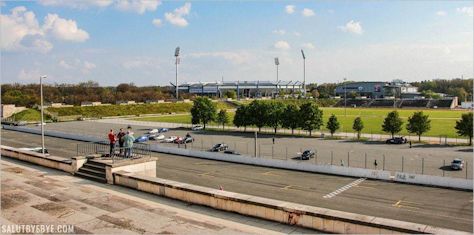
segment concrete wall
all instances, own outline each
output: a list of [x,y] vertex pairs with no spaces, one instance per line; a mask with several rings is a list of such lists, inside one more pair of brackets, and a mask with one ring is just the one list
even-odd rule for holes
[[155,177],[156,175],[156,164],[157,166],[156,160],[151,160],[153,161],[148,161],[144,162],[121,166],[115,167],[107,165],[106,168],[106,175],[107,183],[112,184],[114,184],[114,179],[113,174],[116,172],[121,171],[125,171],[131,173],[135,173],[138,175],[142,175],[146,176]]
[[416,233],[455,234],[468,234],[462,232],[434,227],[425,225],[345,212],[270,199],[224,191],[157,178],[137,175],[123,171],[119,171],[114,174],[115,184],[124,186],[142,191],[147,192],[196,204],[208,206],[218,209],[278,222],[310,228],[330,233],[369,234]]
[[397,182],[410,183],[414,184],[429,185],[435,185],[443,187],[453,188],[468,189],[473,190],[473,181],[465,179],[457,178],[446,177],[426,175],[414,174],[407,173],[401,172],[395,172],[395,176],[393,180]]
[[10,147],[1,145],[1,155],[4,156],[14,158],[20,160],[30,162],[39,165],[64,171],[66,172],[73,173],[74,171],[71,160],[53,156],[49,156],[29,151],[19,150],[15,148]]
[[2,104],[1,107],[1,118],[6,118],[10,117],[14,114],[20,112],[27,109],[25,108],[27,107],[16,107],[15,105],[11,104]]

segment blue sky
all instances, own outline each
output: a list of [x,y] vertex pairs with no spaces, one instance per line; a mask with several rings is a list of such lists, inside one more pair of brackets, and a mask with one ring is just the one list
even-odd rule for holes
[[138,85],[164,85],[174,81],[174,48],[180,45],[182,54],[180,69],[181,82],[228,80],[276,80],[274,57],[280,57],[279,80],[303,80],[301,49],[305,50],[307,81],[319,83],[340,81],[346,76],[349,80],[364,81],[402,79],[408,81],[473,76],[473,1],[187,1],[91,0],[75,1],[53,0],[32,1],[0,1],[1,11],[0,25],[1,73],[2,83],[36,83],[40,74],[47,74],[49,83],[76,83],[91,80],[97,81],[102,85],[114,85],[132,82]]

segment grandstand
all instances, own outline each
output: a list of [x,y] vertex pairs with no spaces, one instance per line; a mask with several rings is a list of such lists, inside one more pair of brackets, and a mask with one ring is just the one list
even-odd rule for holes
[[[399,100],[389,99],[372,99],[374,100],[366,99],[346,99],[346,107],[362,107],[385,108],[421,108],[419,109],[428,108],[436,108],[451,109],[456,107],[457,103],[457,97],[450,97],[452,98],[436,99],[403,99]],[[335,103],[335,107],[344,107],[345,103],[343,99]]]

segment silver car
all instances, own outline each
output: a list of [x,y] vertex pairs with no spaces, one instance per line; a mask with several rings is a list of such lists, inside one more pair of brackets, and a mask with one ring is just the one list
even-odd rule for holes
[[451,169],[454,170],[462,170],[464,165],[464,161],[462,159],[458,158],[454,159],[451,163]]

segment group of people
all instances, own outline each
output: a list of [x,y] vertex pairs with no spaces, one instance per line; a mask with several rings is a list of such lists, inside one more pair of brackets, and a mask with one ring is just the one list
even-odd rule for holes
[[135,140],[135,136],[134,138],[133,133],[131,130],[131,129],[130,125],[125,133],[122,127],[116,135],[113,130],[111,128],[108,134],[108,138],[110,146],[109,156],[111,157],[115,155],[115,149],[116,143],[118,140],[119,146],[119,156],[123,155],[126,158],[131,158],[132,154],[133,144]]

